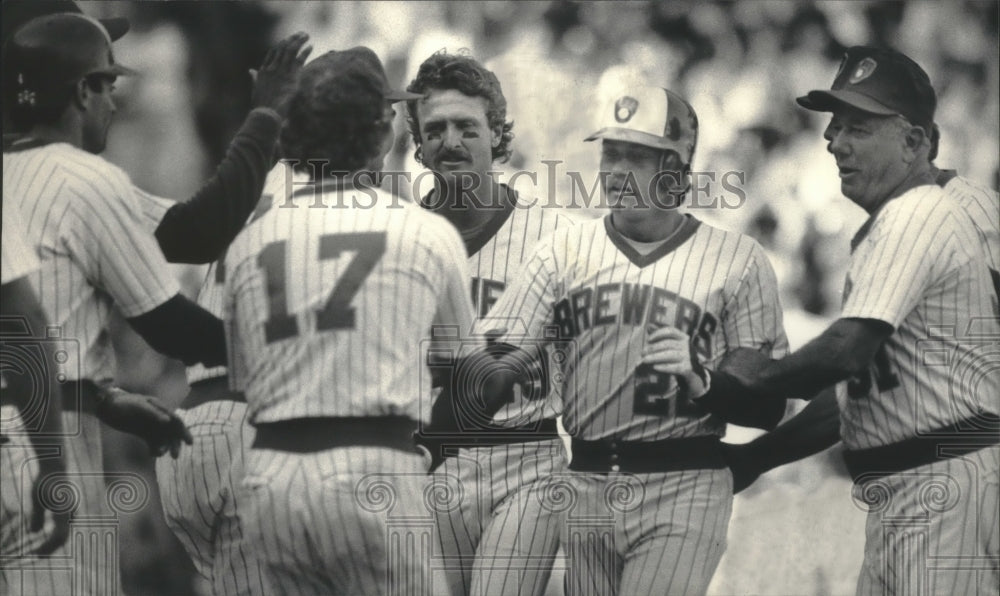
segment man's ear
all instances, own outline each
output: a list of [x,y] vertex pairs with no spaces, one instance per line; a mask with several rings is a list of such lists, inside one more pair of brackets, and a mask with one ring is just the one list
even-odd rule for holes
[[73,99],[74,105],[82,110],[86,110],[93,92],[89,85],[85,79],[81,79],[76,82],[73,92]]
[[502,140],[502,127],[499,126],[491,129],[491,146],[496,149],[500,144]]
[[910,126],[904,133],[904,138],[903,138],[905,153],[907,157],[907,162],[909,162],[922,152],[922,148],[926,145],[928,151],[930,150],[931,142],[926,132],[922,127],[916,126]]

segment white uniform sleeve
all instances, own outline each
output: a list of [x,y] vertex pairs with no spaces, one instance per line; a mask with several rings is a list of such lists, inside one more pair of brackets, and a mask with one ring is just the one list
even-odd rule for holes
[[776,277],[770,262],[762,248],[754,241],[746,239],[750,246],[750,253],[734,294],[729,298],[725,306],[722,322],[728,350],[739,348],[750,348],[760,351],[771,358],[780,358],[788,354],[788,344],[783,325],[783,318]]
[[16,210],[12,207],[4,210],[2,220],[2,259],[0,259],[0,284],[6,284],[33,272],[40,267],[38,256],[25,239],[23,233],[24,228]]
[[907,200],[897,199],[885,207],[852,255],[848,273],[842,314],[842,318],[863,318],[881,320],[896,328],[914,308],[927,287],[933,284],[941,273],[958,265],[970,256],[956,249],[956,213],[951,210],[951,201],[942,202],[933,196],[927,196],[920,200]]
[[97,189],[92,200],[72,202],[73,208],[68,216],[77,219],[64,229],[63,239],[72,257],[76,259],[90,281],[110,294],[125,317],[134,317],[150,311],[168,300],[179,292],[179,287],[155,239],[145,228],[142,222],[141,210],[134,196],[134,188],[123,171],[112,170],[108,177],[94,182]]
[[145,229],[150,233],[155,233],[156,230],[167,211],[177,203],[173,200],[156,196],[149,193],[137,187],[133,187],[133,193],[140,207],[141,218]]
[[553,323],[553,307],[556,298],[554,281],[556,274],[555,257],[550,239],[537,244],[529,257],[514,277],[514,282],[503,293],[486,318],[477,321],[475,329],[477,334],[492,334],[499,341],[520,347],[528,344],[539,345],[539,340],[552,339],[545,332]]

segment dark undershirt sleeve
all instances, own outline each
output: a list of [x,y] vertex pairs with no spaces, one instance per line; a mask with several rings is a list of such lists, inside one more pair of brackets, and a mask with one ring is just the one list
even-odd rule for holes
[[282,122],[277,113],[267,108],[257,108],[250,113],[231,143],[223,160],[212,177],[191,199],[173,206],[166,212],[154,233],[166,260],[175,263],[205,264],[217,260],[243,227],[260,198],[266,176],[275,161],[275,146]]

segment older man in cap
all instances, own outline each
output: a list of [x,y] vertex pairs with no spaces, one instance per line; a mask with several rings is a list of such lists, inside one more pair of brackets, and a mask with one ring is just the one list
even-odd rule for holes
[[936,99],[927,74],[913,61],[896,51],[869,47],[849,48],[831,89],[813,91],[797,100],[806,109],[833,113],[824,136],[837,163],[844,195],[871,215],[853,239],[841,317],[820,336],[790,356],[759,369],[736,371],[752,392],[807,398],[819,393],[800,415],[749,445],[728,451],[738,491],[764,471],[822,450],[840,438],[846,444],[845,461],[855,483],[855,498],[868,507],[864,564],[858,582],[858,593],[995,594],[1000,586],[1000,532],[998,518],[1000,380],[996,367],[1000,323],[996,269],[998,212],[997,194],[934,167],[939,133],[933,121]]

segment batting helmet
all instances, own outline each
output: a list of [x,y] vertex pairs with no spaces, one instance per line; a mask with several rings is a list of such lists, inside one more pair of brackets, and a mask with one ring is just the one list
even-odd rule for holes
[[[70,0],[3,0],[2,5],[2,43],[6,43],[19,28],[34,18],[60,13],[69,13],[82,14],[82,11],[76,3]],[[128,19],[117,17],[98,20],[108,32],[112,40],[116,40],[122,37],[129,29]]]
[[624,89],[603,106],[599,114],[599,130],[584,140],[589,141],[604,139],[628,142],[664,150],[672,150],[679,155],[684,165],[691,166],[697,141],[698,123],[696,113],[690,104],[675,93],[659,87],[636,87]]
[[19,29],[8,42],[3,52],[3,83],[5,100],[19,109],[31,109],[56,100],[66,85],[92,75],[105,75],[113,77],[136,74],[130,69],[114,61],[111,36],[101,23],[91,17],[76,13],[59,13],[34,19]]

